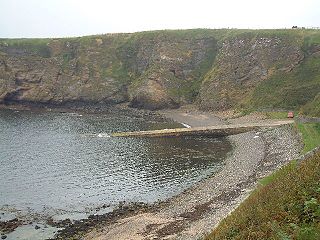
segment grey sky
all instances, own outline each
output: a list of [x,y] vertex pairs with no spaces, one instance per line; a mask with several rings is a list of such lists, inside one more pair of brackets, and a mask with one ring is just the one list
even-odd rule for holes
[[130,32],[160,29],[216,28],[289,28],[293,25],[309,27],[320,27],[320,0],[266,0],[262,1],[256,0],[152,0],[28,0],[0,0],[0,37],[60,37],[119,32]]

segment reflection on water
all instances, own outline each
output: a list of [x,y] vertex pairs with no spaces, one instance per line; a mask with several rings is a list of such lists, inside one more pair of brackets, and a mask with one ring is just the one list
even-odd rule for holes
[[170,197],[184,190],[196,182],[218,170],[221,166],[226,154],[231,148],[230,144],[224,139],[203,138],[199,137],[164,138],[112,138],[107,135],[112,132],[176,127],[177,124],[152,121],[147,121],[141,118],[128,115],[104,114],[77,114],[50,112],[40,112],[0,110],[0,208],[5,209],[11,208],[51,215],[60,211],[62,215],[67,211],[82,213],[103,204],[112,205],[116,204],[120,201],[137,201],[152,202]]

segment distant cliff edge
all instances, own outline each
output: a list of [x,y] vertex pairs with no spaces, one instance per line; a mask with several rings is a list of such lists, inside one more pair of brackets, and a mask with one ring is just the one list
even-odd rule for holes
[[289,109],[298,110],[303,113],[316,116],[320,116],[320,31],[304,29],[276,30],[246,30],[224,29],[216,30],[197,29],[193,30],[171,30],[144,32],[128,34],[113,34],[90,36],[75,38],[47,39],[0,39],[0,102],[37,103],[62,105],[72,102],[110,104],[129,102],[132,107],[150,109],[173,108],[192,103],[205,110],[247,109],[251,110],[268,109]]

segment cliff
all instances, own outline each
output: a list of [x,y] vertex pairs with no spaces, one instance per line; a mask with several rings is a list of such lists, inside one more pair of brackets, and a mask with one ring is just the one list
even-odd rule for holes
[[312,106],[319,102],[320,84],[320,31],[300,29],[280,30],[209,30],[197,29],[195,30],[161,31],[144,32],[128,34],[113,34],[61,39],[0,39],[0,102],[40,103],[62,105],[69,103],[117,104],[123,102],[128,102],[134,107],[151,109],[172,108],[189,103],[193,103],[206,110],[245,109],[263,109],[276,108],[300,110],[308,114],[319,115]]

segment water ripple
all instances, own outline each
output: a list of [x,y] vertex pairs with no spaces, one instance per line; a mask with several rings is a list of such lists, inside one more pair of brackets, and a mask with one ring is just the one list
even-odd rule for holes
[[117,131],[126,131],[175,127],[168,123],[153,121],[147,121],[140,118],[123,115],[72,114],[68,113],[41,112],[0,110],[0,208],[6,205],[23,210],[30,208],[41,213],[45,209],[56,209],[60,211],[72,211],[79,212],[104,204],[115,204],[121,201],[137,201],[152,202],[175,195],[210,174],[220,169],[227,152],[231,149],[230,143],[223,139],[218,139],[195,137],[138,139],[130,138],[110,138],[109,133]]

